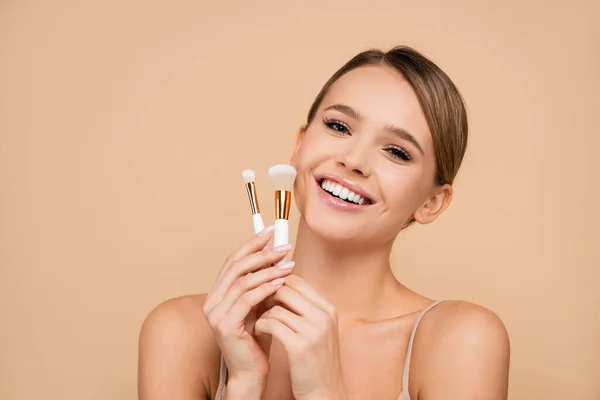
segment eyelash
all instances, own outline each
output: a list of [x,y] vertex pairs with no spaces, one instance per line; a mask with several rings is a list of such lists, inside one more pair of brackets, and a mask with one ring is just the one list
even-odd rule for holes
[[391,156],[397,159],[407,162],[411,161],[412,159],[411,155],[405,150],[403,148],[396,146],[388,146],[386,149]]
[[[326,118],[324,118],[324,123],[328,128],[333,130],[337,132],[338,133],[349,134],[349,127],[345,124],[339,121]],[[339,130],[334,128],[334,126],[340,127],[345,131],[341,131]]]
[[[398,146],[390,145],[385,149],[391,157],[406,162],[412,161],[412,156],[404,149]],[[331,119],[325,118],[323,121],[326,127],[334,131],[338,134],[345,135],[349,135],[350,131],[349,127],[345,124],[339,121]]]

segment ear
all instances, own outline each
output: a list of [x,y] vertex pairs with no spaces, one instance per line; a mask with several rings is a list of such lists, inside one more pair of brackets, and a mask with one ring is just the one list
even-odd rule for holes
[[421,224],[427,224],[433,222],[451,203],[453,192],[453,188],[450,184],[446,184],[435,188],[432,195],[413,215],[414,220]]
[[306,125],[302,125],[299,129],[297,133],[296,139],[296,143],[290,160],[290,164],[295,167],[296,158],[301,146],[301,143],[305,133],[306,129]]

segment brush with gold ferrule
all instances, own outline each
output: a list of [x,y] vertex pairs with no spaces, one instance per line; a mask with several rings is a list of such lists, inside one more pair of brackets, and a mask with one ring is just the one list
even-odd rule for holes
[[285,164],[273,165],[267,172],[275,190],[275,218],[273,238],[273,247],[286,244],[289,244],[289,216],[292,200],[292,193],[297,171],[293,166]]
[[250,204],[253,220],[253,224],[254,232],[258,233],[264,229],[264,223],[260,212],[260,208],[256,189],[255,180],[255,171],[248,169],[242,172],[242,176],[246,184],[246,188]]

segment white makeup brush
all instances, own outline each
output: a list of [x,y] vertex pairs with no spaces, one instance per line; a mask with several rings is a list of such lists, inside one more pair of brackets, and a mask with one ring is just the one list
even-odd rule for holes
[[253,220],[253,224],[254,232],[258,233],[264,229],[264,225],[262,217],[260,213],[260,209],[255,185],[255,171],[248,169],[242,172],[242,176],[246,184],[246,188],[248,195],[252,213]]
[[267,172],[275,189],[275,203],[276,219],[274,225],[273,247],[289,243],[289,215],[292,199],[292,192],[297,172],[293,166],[284,164],[273,165]]

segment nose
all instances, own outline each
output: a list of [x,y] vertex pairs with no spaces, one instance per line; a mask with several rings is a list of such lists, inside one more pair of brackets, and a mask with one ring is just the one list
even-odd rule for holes
[[350,170],[353,174],[357,174],[366,177],[370,175],[370,172],[365,151],[359,143],[355,143],[355,144],[346,148],[345,151],[340,151],[337,157],[337,161],[338,165]]

